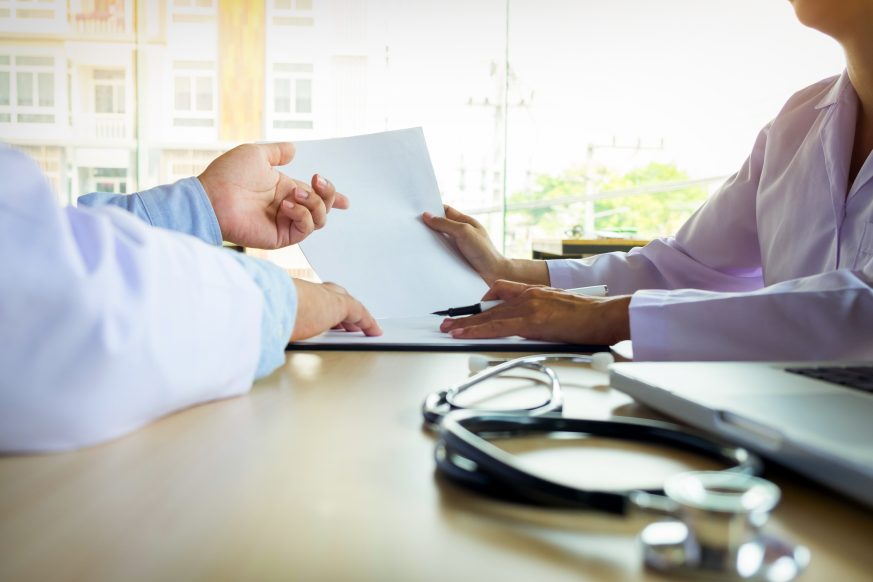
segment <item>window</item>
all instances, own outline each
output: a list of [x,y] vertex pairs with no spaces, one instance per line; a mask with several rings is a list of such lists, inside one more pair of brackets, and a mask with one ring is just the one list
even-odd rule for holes
[[56,194],[60,203],[64,204],[68,203],[68,199],[66,191],[66,179],[64,157],[64,148],[53,146],[18,146],[19,149],[27,154],[34,159],[45,174],[50,184],[52,189]]
[[11,60],[9,56],[4,55],[0,55],[0,123],[7,123],[11,121]]
[[173,125],[177,127],[211,127],[215,126],[216,108],[215,98],[216,88],[216,77],[213,63],[196,61],[175,61],[174,66],[174,99],[173,106],[174,112]]
[[313,75],[314,69],[311,64],[295,63],[276,63],[273,67],[273,127],[277,129],[313,129]]
[[120,194],[124,194],[128,193],[128,170],[125,168],[103,167],[79,167],[80,193],[100,192]]
[[41,22],[54,24],[65,17],[66,2],[63,0],[4,0],[0,2],[0,18],[11,18],[28,24]]
[[94,71],[94,112],[100,114],[119,114],[125,112],[125,74],[123,70],[104,70],[98,69]]
[[161,152],[161,183],[171,183],[184,178],[198,175],[203,172],[210,162],[221,154],[222,150],[208,149],[192,149],[180,150],[172,149]]
[[[496,244],[511,255],[530,257],[532,239],[564,239],[571,233],[646,237],[670,232],[728,175],[740,166],[759,131],[795,90],[844,69],[844,57],[835,42],[795,22],[789,3],[754,0],[568,2],[564,0],[443,0],[430,6],[395,0],[267,0],[249,3],[201,0],[0,0],[0,137],[15,146],[41,147],[52,156],[53,181],[70,196],[102,187],[130,192],[198,173],[222,149],[243,141],[318,138],[423,126],[443,199],[485,223]],[[252,95],[231,104],[229,95]],[[242,83],[258,91],[233,91]],[[252,73],[241,82],[239,70]]]
[[313,0],[272,0],[272,24],[278,26],[312,27],[315,23],[313,15]]
[[55,85],[54,56],[22,56],[0,55],[0,122],[51,124],[55,122],[56,89]]
[[210,23],[215,21],[217,12],[217,4],[216,0],[172,0],[172,21],[175,23]]

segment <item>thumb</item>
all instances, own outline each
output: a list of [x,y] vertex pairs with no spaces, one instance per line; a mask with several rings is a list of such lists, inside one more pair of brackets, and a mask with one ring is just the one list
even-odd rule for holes
[[519,295],[527,289],[534,286],[507,280],[497,280],[486,293],[481,300],[506,300],[511,299]]

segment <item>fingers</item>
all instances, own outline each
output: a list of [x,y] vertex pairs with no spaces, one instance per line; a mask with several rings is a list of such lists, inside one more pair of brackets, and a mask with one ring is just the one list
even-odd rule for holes
[[296,152],[295,146],[289,142],[276,142],[278,143],[257,144],[253,144],[265,153],[268,161],[271,166],[279,166],[288,164],[293,158]]
[[453,338],[476,339],[497,338],[501,337],[516,336],[530,337],[527,328],[529,324],[524,317],[511,317],[513,318],[500,319],[486,322],[482,324],[454,329],[449,332]]
[[331,181],[318,174],[312,176],[311,184],[313,191],[321,197],[328,212],[333,208],[346,209],[349,207],[349,201],[347,197],[337,191]]
[[327,210],[321,197],[313,192],[307,184],[292,179],[284,175],[280,175],[280,188],[287,193],[283,199],[292,201],[296,205],[301,206],[309,211],[315,229],[320,229],[327,223]]
[[422,216],[423,220],[428,227],[440,233],[445,234],[452,238],[460,237],[464,232],[473,226],[469,224],[433,215],[426,211]]
[[532,288],[537,287],[531,285],[505,280],[497,280],[493,284],[482,298],[483,301],[490,300],[507,300],[516,297],[525,291]]
[[463,223],[468,224],[477,228],[483,228],[481,224],[478,221],[471,217],[462,213],[449,205],[443,205],[446,216],[448,219]]
[[341,323],[347,331],[361,331],[367,336],[378,336],[382,334],[382,331],[375,319],[363,305],[352,297],[346,294],[347,306],[346,316]]
[[[308,208],[294,202],[293,197],[287,199],[282,201],[277,219],[277,226],[280,232],[288,232],[288,241],[283,241],[285,246],[289,244],[295,244],[310,235],[316,228],[314,223],[312,214]],[[281,241],[278,246],[283,246]]]

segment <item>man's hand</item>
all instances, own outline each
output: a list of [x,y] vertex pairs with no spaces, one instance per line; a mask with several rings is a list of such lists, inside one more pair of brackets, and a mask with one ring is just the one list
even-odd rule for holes
[[506,258],[494,247],[484,227],[476,220],[445,204],[445,218],[426,213],[421,216],[428,227],[450,239],[478,274],[490,285],[500,279],[505,279],[536,284],[546,284],[550,281],[545,261],[529,261]]
[[480,314],[467,317],[444,320],[440,329],[456,338],[467,339],[491,338],[518,335],[529,339],[581,344],[610,345],[630,338],[629,307],[631,296],[599,297],[579,296],[557,289],[540,286],[533,286],[502,280],[496,282],[486,294],[482,300],[503,300],[502,304]]
[[291,341],[309,338],[329,329],[340,328],[350,332],[362,332],[368,336],[381,336],[382,330],[367,309],[339,286],[332,283],[317,284],[294,279],[298,297],[297,315]]
[[313,175],[310,184],[294,180],[274,168],[289,163],[296,152],[292,143],[268,144],[247,144],[236,147],[215,159],[198,178],[203,186],[216,214],[224,240],[243,246],[267,249],[280,248],[298,243],[315,230],[325,226],[327,213],[333,208],[346,209],[349,205],[348,199],[336,191],[331,182],[319,175]]

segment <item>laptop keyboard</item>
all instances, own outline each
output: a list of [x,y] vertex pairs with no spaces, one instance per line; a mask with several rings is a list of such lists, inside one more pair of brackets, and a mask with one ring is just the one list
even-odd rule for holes
[[841,366],[826,366],[822,367],[801,367],[785,368],[785,371],[792,373],[833,383],[840,385],[873,393],[873,366],[853,366],[849,367]]

